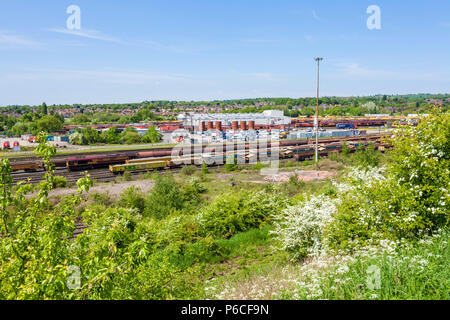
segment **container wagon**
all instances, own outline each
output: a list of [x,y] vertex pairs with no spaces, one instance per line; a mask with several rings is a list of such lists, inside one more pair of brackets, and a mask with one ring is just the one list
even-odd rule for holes
[[125,164],[111,165],[109,166],[109,170],[114,173],[119,173],[127,171],[136,171],[161,169],[163,168],[170,167],[170,161],[152,161],[150,162],[139,163],[131,164]]

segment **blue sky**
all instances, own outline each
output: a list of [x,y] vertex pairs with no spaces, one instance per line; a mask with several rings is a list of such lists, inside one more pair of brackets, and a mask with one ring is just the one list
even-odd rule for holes
[[[321,95],[336,96],[383,94],[430,93],[450,93],[450,0],[421,1],[379,0],[280,1],[258,0],[125,1],[113,0],[32,1],[16,0],[0,2],[0,105],[22,104],[105,103],[121,103],[163,99],[172,100],[205,100],[262,97],[299,97],[315,95],[316,71],[314,56],[321,56],[325,58],[321,66]],[[68,5],[78,5],[81,9],[81,30],[74,32],[67,29],[66,21],[69,16],[66,12]],[[369,5],[378,5],[381,9],[381,30],[369,30],[365,24],[369,16],[365,11]]]

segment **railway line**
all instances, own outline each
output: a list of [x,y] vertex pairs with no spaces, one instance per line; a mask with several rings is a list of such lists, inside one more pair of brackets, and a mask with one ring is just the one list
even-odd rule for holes
[[[205,155],[193,154],[183,156],[178,159],[172,158],[167,158],[170,153],[158,155],[166,155],[166,158],[156,157],[144,158],[142,159],[136,158],[129,160],[125,158],[121,158],[121,163],[104,166],[105,162],[102,163],[102,167],[88,166],[83,167],[79,170],[73,170],[69,167],[64,167],[56,168],[55,175],[66,177],[68,184],[73,184],[80,178],[84,176],[84,171],[88,171],[92,179],[103,182],[114,181],[117,175],[126,171],[132,175],[138,175],[145,171],[156,170],[163,170],[175,172],[179,171],[183,165],[200,165],[204,162],[210,165],[218,165],[215,163],[224,163],[225,155],[206,155],[210,159],[215,160],[210,163],[206,161]],[[285,159],[292,158],[299,161],[310,158],[314,155],[314,145],[307,145],[303,144],[291,146],[277,146],[273,151],[279,153],[281,159]],[[31,172],[13,172],[14,183],[21,181],[28,181],[35,184],[42,180],[45,172],[42,170]],[[338,152],[342,151],[343,139],[329,139],[335,142],[324,143],[320,143],[319,154],[322,156],[327,155],[332,152]],[[379,141],[381,136],[367,136],[356,139],[344,139],[350,143],[350,148],[355,150],[355,146],[363,144],[366,145],[370,142],[375,142],[376,147],[382,149],[382,145]],[[263,153],[258,149],[244,149],[235,151],[235,157],[244,156],[247,163],[252,156],[254,161],[256,156],[261,161],[262,157],[269,156],[270,153]]]

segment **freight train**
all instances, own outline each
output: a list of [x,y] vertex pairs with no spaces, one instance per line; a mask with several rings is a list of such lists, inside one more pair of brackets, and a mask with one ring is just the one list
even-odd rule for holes
[[[93,155],[70,157],[63,160],[54,160],[53,163],[59,167],[65,167],[71,171],[92,169],[95,168],[107,168],[111,165],[116,165],[131,164],[135,165],[155,161],[145,161],[150,158],[154,158],[167,157],[161,160],[163,162],[171,161],[172,151],[168,150],[160,151],[156,150],[154,151],[124,152],[124,153],[98,155]],[[280,141],[272,145],[268,143],[267,147],[277,148],[286,155],[289,154],[300,158],[309,156],[310,152],[314,152],[314,147],[306,140],[296,140],[292,141]],[[25,162],[12,162],[11,167],[13,171],[17,171],[21,170],[27,172],[44,170],[43,166],[41,161],[29,161]],[[342,139],[325,139],[320,141],[322,147],[327,153],[330,147],[338,148],[334,144],[342,141]],[[236,144],[236,150],[249,150],[250,144]],[[361,136],[343,139],[351,143],[353,141],[361,141]],[[374,141],[378,140],[383,136],[367,136],[366,139]],[[202,151],[207,154],[208,150],[211,146],[203,147]],[[186,153],[191,155],[195,154],[193,145],[191,151]],[[204,161],[212,161],[215,159],[208,159]],[[183,157],[183,150],[179,155]],[[226,147],[222,146],[225,151]]]
[[[195,154],[176,157],[165,157],[129,160],[122,164],[110,165],[109,170],[116,174],[128,171],[132,172],[178,168],[185,165],[201,165],[205,164],[209,166],[220,165],[225,164],[229,155],[225,152],[217,154]],[[279,159],[295,158],[297,161],[313,157],[315,150],[315,145],[304,145],[306,146],[287,147],[277,148],[271,151],[262,152],[258,150],[250,150],[236,151],[231,155],[236,159],[240,158],[241,163],[252,163],[259,161],[263,163],[271,160],[272,153],[277,152]],[[342,142],[327,144],[320,144],[318,149],[319,155],[326,155],[332,152],[340,152],[343,146]],[[354,151],[360,146],[368,146],[369,142],[350,142],[348,146],[350,152]],[[376,148],[382,147],[379,143],[375,143]]]

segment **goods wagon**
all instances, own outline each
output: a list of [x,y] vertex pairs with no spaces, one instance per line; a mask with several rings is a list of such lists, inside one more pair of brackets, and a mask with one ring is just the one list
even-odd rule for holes
[[126,164],[136,164],[149,162],[164,161],[170,161],[171,159],[171,157],[154,157],[156,158],[150,157],[152,158],[139,158],[126,160]]
[[170,161],[152,161],[150,162],[149,162],[130,164],[109,165],[109,170],[114,173],[118,173],[128,171],[138,171],[142,170],[159,169],[170,167]]
[[11,167],[12,171],[16,171],[23,170],[27,172],[34,171],[36,171],[43,168],[41,162],[35,161],[32,162],[27,162],[11,163]]
[[67,159],[66,165],[69,170],[79,170],[92,168],[96,168],[107,167],[111,164],[116,164],[123,163],[127,160],[132,159],[137,157],[137,153],[124,153],[122,154],[100,155],[96,155],[81,157],[71,157]]

